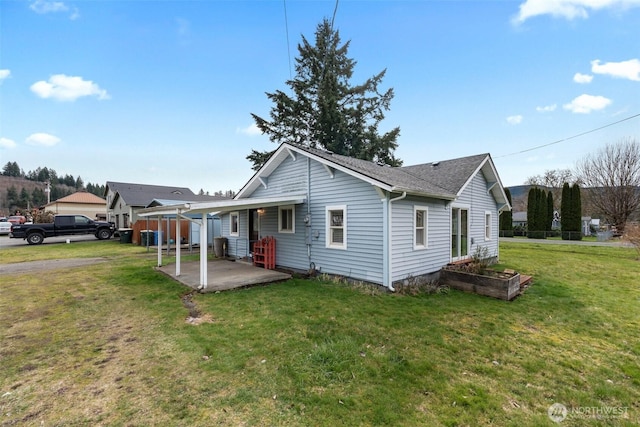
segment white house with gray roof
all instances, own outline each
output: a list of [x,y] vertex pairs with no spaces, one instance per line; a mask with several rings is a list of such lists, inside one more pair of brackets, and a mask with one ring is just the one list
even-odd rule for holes
[[[222,216],[222,234],[229,239],[228,255],[240,257],[249,256],[252,241],[265,236],[274,236],[276,240],[276,265],[301,270],[315,269],[320,272],[344,276],[393,288],[393,283],[407,278],[437,273],[446,263],[471,257],[477,248],[487,248],[489,253],[498,257],[499,216],[502,211],[511,209],[490,154],[485,154],[406,167],[389,167],[320,150],[283,143],[239,192],[234,200],[237,207],[225,208]],[[279,200],[283,202],[245,207],[253,200]]]

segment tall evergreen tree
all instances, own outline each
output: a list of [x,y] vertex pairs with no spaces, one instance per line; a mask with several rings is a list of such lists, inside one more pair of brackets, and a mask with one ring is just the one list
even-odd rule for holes
[[579,185],[577,183],[572,186],[571,191],[571,204],[572,216],[573,220],[572,229],[571,240],[582,240],[582,214],[581,193]]
[[[251,114],[258,128],[275,143],[287,142],[331,151],[335,153],[399,167],[403,163],[393,155],[400,131],[398,127],[380,135],[378,125],[384,118],[394,94],[392,88],[381,93],[379,86],[385,74],[385,69],[357,86],[350,83],[357,62],[347,56],[350,41],[341,45],[339,33],[329,20],[325,19],[317,26],[314,46],[303,36],[298,48],[299,55],[296,59],[296,77],[286,82],[292,92],[291,96],[280,90],[266,95],[275,104],[270,113],[270,120]],[[253,163],[253,169],[257,171],[272,153],[253,150],[247,158]]]
[[546,221],[548,216],[547,211],[547,198],[546,193],[542,188],[538,188],[536,192],[536,218],[537,238],[546,238],[546,234],[547,228]]
[[537,190],[536,186],[529,189],[527,201],[527,238],[535,238],[536,225],[536,205],[537,201],[536,197],[537,193],[536,190]]
[[582,240],[582,217],[581,195],[580,188],[578,184],[571,186],[566,182],[563,187],[561,206],[561,217],[562,239],[567,240]]
[[547,225],[546,231],[551,232],[552,230],[553,221],[554,215],[554,202],[553,195],[552,191],[549,191],[547,195],[547,210],[546,227]]
[[[513,232],[513,218],[512,211],[503,211],[500,215],[500,235],[503,237],[513,237],[514,233]],[[512,197],[509,189],[505,187],[505,194],[510,205],[512,205]]]

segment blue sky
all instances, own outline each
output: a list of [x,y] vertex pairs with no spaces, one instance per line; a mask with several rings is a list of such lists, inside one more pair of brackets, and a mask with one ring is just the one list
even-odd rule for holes
[[[334,15],[335,1],[195,1],[94,1],[0,0],[0,166],[15,160],[26,172],[41,166],[53,167],[59,175],[73,174],[88,182],[104,184],[107,180],[190,187],[193,191],[238,190],[253,174],[246,158],[252,149],[273,149],[277,146],[255,130],[250,112],[267,118],[272,105],[264,93],[287,88],[301,35],[313,42],[317,23]],[[640,117],[626,119],[640,114],[640,0],[394,1],[340,0],[334,20],[343,41],[351,40],[349,55],[357,61],[354,85],[386,68],[383,89],[394,87],[395,96],[381,130],[401,126],[397,155],[407,165],[491,152],[505,186],[517,185],[547,169],[570,168],[584,155],[629,136],[640,140]],[[620,121],[597,132],[587,132]]]

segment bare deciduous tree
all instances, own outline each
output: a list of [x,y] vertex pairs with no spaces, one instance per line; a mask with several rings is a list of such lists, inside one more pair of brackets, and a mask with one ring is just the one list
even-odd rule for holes
[[628,137],[614,144],[608,144],[596,153],[589,154],[576,164],[576,175],[582,181],[584,186],[590,188],[588,196],[592,205],[596,208],[622,233],[627,221],[640,205],[640,143],[633,138]]
[[547,170],[542,174],[528,177],[524,184],[545,188],[552,193],[554,202],[554,209],[558,209],[561,198],[563,186],[565,182],[570,184],[581,183],[570,169],[555,169],[551,170]]

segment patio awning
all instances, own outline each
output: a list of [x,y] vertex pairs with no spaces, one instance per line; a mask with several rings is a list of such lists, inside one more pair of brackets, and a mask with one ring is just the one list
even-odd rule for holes
[[170,215],[182,214],[182,215],[202,213],[223,213],[230,212],[241,209],[251,209],[264,208],[274,206],[300,204],[305,201],[306,196],[302,194],[289,194],[276,197],[249,198],[234,200],[224,200],[211,202],[181,203],[173,205],[160,206],[143,209],[138,212],[139,217],[144,217]]
[[[143,209],[138,212],[139,217],[166,217],[177,216],[177,222],[182,217],[197,222],[195,218],[198,213],[202,218],[200,222],[200,242],[206,242],[208,234],[207,223],[204,219],[206,215],[211,214],[231,212],[243,209],[254,209],[303,203],[306,199],[305,194],[287,194],[276,197],[248,198],[233,200],[224,200],[208,202],[179,202],[173,205],[151,207]],[[207,245],[202,244],[200,248],[200,270],[199,289],[206,289],[208,285]],[[181,258],[180,245],[176,245],[176,276],[181,276]],[[162,266],[161,244],[158,244],[158,267]],[[176,239],[179,240],[179,227],[176,227]]]

